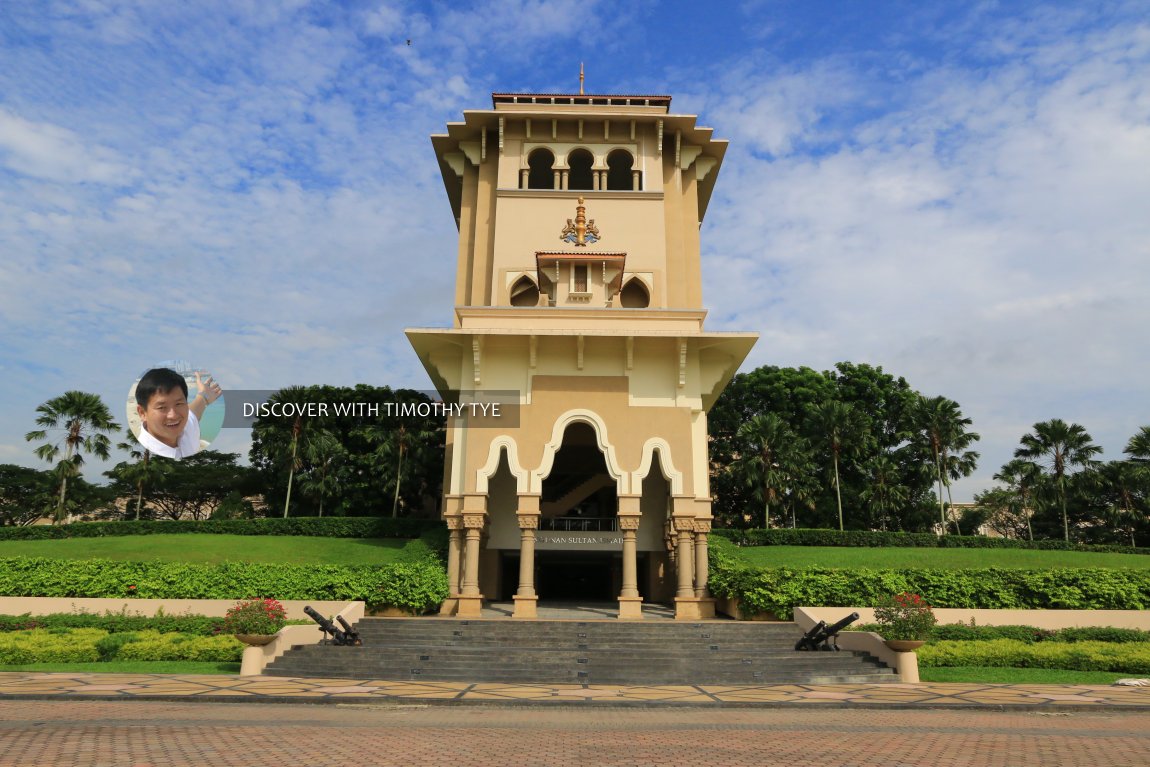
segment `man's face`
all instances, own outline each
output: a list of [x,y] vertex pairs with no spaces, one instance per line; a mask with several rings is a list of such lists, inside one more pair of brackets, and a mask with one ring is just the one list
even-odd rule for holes
[[177,387],[165,392],[157,391],[151,398],[146,406],[137,405],[137,409],[145,428],[150,434],[161,442],[172,447],[176,446],[187,422],[189,406],[186,395]]

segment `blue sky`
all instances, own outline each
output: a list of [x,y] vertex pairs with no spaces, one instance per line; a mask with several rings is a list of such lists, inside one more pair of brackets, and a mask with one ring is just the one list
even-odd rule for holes
[[[268,389],[297,384],[429,386],[401,330],[450,322],[456,233],[428,136],[470,108],[488,108],[492,91],[574,91],[584,61],[589,92],[671,94],[673,112],[693,113],[731,143],[703,231],[708,329],[761,332],[745,370],[766,363],[827,369],[840,359],[881,365],[924,393],[955,398],[982,435],[980,470],[958,487],[957,501],[985,487],[1034,422],[1055,418],[1082,423],[1113,459],[1150,413],[1150,17],[1145,3],[791,2],[694,3],[509,0],[481,3],[104,0],[6,0],[0,11],[0,461],[37,465],[23,434],[33,427],[35,406],[71,388],[100,393],[119,418],[133,377],[158,360],[180,358],[208,368],[227,389]],[[247,453],[245,434],[226,429],[214,446]]]

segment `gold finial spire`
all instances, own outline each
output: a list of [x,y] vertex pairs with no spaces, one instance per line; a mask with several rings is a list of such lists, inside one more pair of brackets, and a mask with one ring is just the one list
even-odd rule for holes
[[584,95],[584,69],[583,62],[581,62],[580,67],[579,82],[580,80],[579,93],[580,95]]

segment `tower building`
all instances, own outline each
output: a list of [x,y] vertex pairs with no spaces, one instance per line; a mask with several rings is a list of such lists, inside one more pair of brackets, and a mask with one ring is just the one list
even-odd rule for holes
[[534,617],[539,600],[617,602],[619,618],[641,619],[643,602],[673,603],[677,619],[713,617],[707,590],[708,535],[711,522],[706,414],[758,339],[754,332],[705,332],[699,233],[727,146],[691,115],[671,113],[669,96],[496,93],[488,110],[469,110],[432,140],[459,235],[452,327],[409,329],[407,335],[438,390],[447,398],[484,400],[483,391],[511,392],[516,418],[480,426],[459,417],[448,423],[443,508],[450,533],[449,572],[452,594],[443,611],[463,617],[477,617],[485,600],[514,601],[514,617]]

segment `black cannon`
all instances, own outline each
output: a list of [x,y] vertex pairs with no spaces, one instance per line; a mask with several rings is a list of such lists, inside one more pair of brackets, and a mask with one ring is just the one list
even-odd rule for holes
[[842,629],[859,619],[858,613],[852,613],[842,619],[828,626],[825,621],[820,621],[797,641],[795,651],[835,651],[839,649],[836,642],[832,644],[831,640],[834,640]]
[[320,629],[324,634],[323,644],[331,644],[339,646],[362,646],[362,641],[357,632],[353,630],[342,616],[336,616],[343,629],[336,627],[333,622],[323,616],[309,606],[305,606],[304,610],[305,614],[318,624]]

